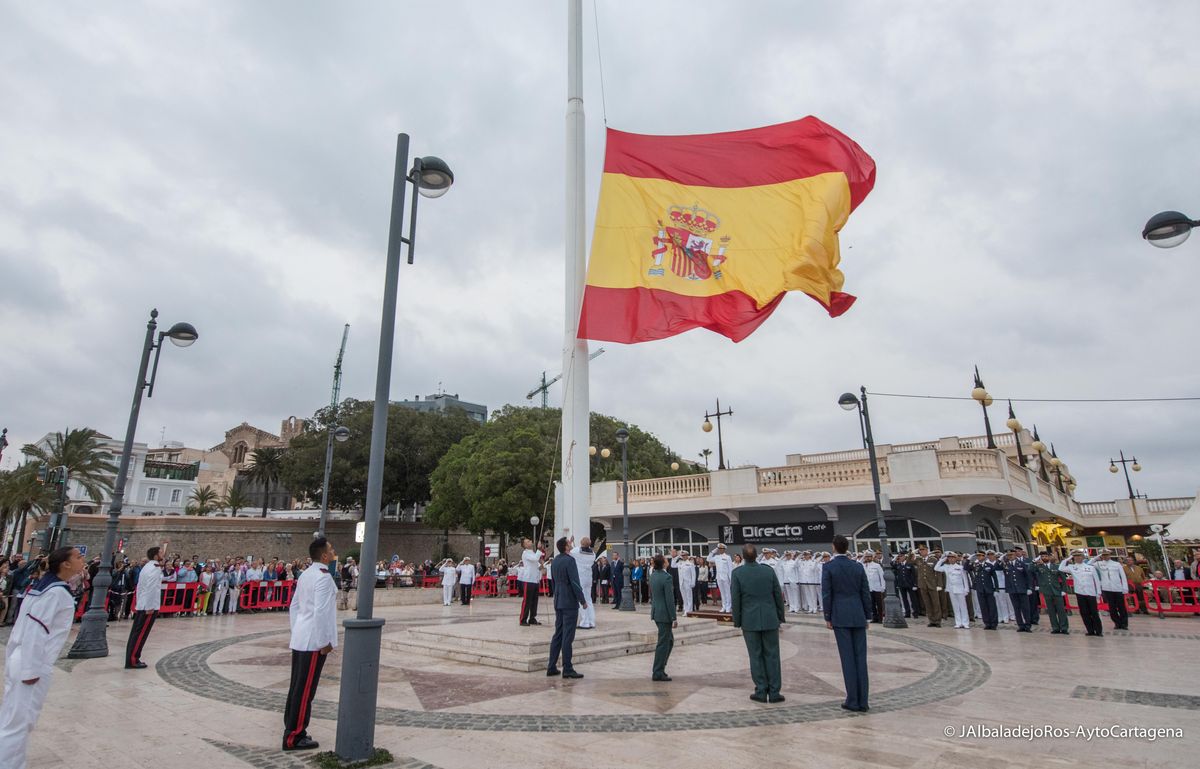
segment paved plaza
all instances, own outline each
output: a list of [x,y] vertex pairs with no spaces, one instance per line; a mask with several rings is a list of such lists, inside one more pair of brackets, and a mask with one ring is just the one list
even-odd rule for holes
[[[759,767],[798,762],[821,767],[1007,767],[1015,762],[1070,767],[1113,761],[1126,766],[1188,766],[1199,743],[1200,675],[1192,662],[1200,645],[1200,619],[1132,617],[1129,632],[1109,632],[1101,639],[1036,632],[930,629],[922,622],[902,631],[870,629],[871,712],[856,715],[840,709],[843,691],[832,635],[817,618],[791,615],[782,635],[785,704],[752,703],[745,649],[738,636],[677,646],[669,667],[672,683],[651,683],[649,653],[579,663],[584,680],[570,681],[415,653],[398,645],[384,645],[376,743],[396,755],[395,766],[492,769],[599,765],[627,767],[674,766]],[[131,769],[178,764],[218,767],[303,767],[312,754],[280,753],[281,715],[290,672],[285,612],[219,617],[162,619],[155,626],[144,656],[151,668],[125,672],[120,657],[129,623],[110,624],[110,649],[119,652],[102,660],[60,660],[51,694],[31,746],[31,769],[93,764]],[[474,639],[470,626],[509,634],[514,645],[533,644],[550,629],[518,627],[516,601],[490,598],[466,608],[419,605],[382,608],[388,635],[422,627],[456,625],[455,638]],[[333,748],[341,655],[339,649],[326,668],[309,732],[327,748]],[[1076,729],[1178,727],[1183,738],[1079,736]],[[1057,736],[960,736],[963,729],[1049,726],[1071,730]],[[618,614],[600,606],[599,625],[634,629],[651,624],[647,612]]]

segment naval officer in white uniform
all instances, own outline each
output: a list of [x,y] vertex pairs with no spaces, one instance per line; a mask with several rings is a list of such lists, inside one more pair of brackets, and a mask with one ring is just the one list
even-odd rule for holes
[[718,543],[716,552],[708,555],[706,560],[714,566],[716,573],[716,580],[722,604],[721,612],[732,613],[732,595],[730,591],[730,584],[733,565],[732,559],[726,552],[726,547],[724,543]]
[[311,707],[326,657],[337,646],[336,587],[328,566],[337,559],[334,547],[323,537],[316,537],[308,548],[313,563],[300,575],[289,610],[291,629],[291,680],[285,708],[283,746],[284,751],[316,749],[320,745],[308,735],[306,730],[311,717]]

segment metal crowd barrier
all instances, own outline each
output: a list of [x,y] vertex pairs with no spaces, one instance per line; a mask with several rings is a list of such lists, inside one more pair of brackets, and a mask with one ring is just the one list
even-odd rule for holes
[[249,581],[242,585],[238,603],[239,611],[244,611],[285,608],[289,606],[295,586],[295,580],[265,580],[261,581]]
[[1160,619],[1166,614],[1200,614],[1200,594],[1200,580],[1148,580],[1143,584],[1146,591],[1148,610],[1158,614]]

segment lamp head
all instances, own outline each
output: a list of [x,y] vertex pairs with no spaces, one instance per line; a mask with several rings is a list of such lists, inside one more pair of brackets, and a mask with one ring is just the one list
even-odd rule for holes
[[179,347],[187,347],[194,343],[198,338],[198,332],[192,324],[185,322],[178,322],[173,325],[165,334],[171,341],[175,345]]
[[629,432],[626,428],[622,427],[617,430],[615,436],[617,441],[621,444],[625,444],[628,440],[629,436]]
[[609,458],[611,454],[611,450],[606,447],[600,450],[600,454],[602,458]]
[[1135,458],[1131,468],[1135,472],[1140,472],[1142,466],[1137,462]]
[[341,442],[348,440],[351,435],[351,431],[346,426],[339,426],[335,428],[333,435],[336,441]]
[[1035,440],[1032,445],[1032,447],[1035,451],[1040,453],[1046,451],[1046,445],[1040,440]]
[[436,156],[426,156],[415,160],[412,173],[418,193],[429,198],[436,198],[445,194],[454,183],[454,175],[446,162]]
[[670,466],[670,467],[673,472],[679,470],[680,466],[678,462],[672,462]]
[[1143,229],[1142,237],[1152,245],[1161,248],[1171,248],[1179,245],[1187,240],[1195,223],[1182,213],[1175,211],[1165,211],[1152,216]]
[[1162,532],[1165,527],[1161,524],[1155,523],[1150,526],[1151,531],[1156,534]]
[[531,525],[536,526],[540,522],[540,518],[535,515],[530,517],[529,521]]
[[588,449],[589,456],[595,456],[597,453],[597,447],[593,445],[594,446],[589,446],[589,451]]
[[1109,472],[1114,474],[1118,472],[1118,469],[1115,464],[1110,464]]
[[712,431],[713,427],[712,423],[707,418],[704,422],[701,427],[702,431],[708,433]]
[[838,400],[838,405],[848,412],[860,407],[860,403],[857,397],[853,393],[847,392],[841,395]]

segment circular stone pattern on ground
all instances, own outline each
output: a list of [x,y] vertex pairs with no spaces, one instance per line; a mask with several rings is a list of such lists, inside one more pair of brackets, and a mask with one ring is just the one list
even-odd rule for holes
[[[664,713],[580,714],[569,715],[512,713],[482,713],[378,707],[376,723],[402,727],[453,730],[536,732],[656,732],[759,727],[864,716],[841,709],[841,696],[830,700],[722,711]],[[983,659],[948,645],[891,632],[871,630],[872,642],[885,642],[895,651],[908,647],[932,660],[935,669],[917,679],[892,689],[871,694],[871,713],[894,711],[936,702],[974,690],[990,677],[990,668]],[[198,696],[227,703],[251,703],[264,708],[283,711],[285,693],[268,688],[258,688],[231,679],[214,670],[209,664],[211,656],[236,644],[282,634],[279,630],[201,643],[172,652],[158,662],[156,670],[167,683]],[[336,721],[337,705],[324,699],[313,702],[313,716]],[[629,686],[644,686],[642,679],[628,679]],[[751,687],[748,674],[744,691]],[[785,660],[785,683],[789,666]]]

